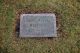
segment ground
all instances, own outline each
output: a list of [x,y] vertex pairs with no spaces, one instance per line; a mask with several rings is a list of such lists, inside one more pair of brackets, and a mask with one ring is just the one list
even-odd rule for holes
[[[80,50],[79,52],[80,48],[80,0],[0,0],[0,53],[80,53]],[[16,37],[15,32],[15,26],[16,18],[20,17],[18,15],[24,12],[24,11],[28,13],[55,13],[57,17],[57,24],[58,32],[58,36],[59,37],[50,39],[48,38],[20,38]]]

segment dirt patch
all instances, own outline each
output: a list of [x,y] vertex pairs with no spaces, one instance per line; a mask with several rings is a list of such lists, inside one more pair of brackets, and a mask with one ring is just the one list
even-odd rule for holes
[[[52,10],[44,9],[38,9],[34,10],[34,9],[25,8],[23,9],[18,9],[16,13],[16,16],[15,21],[16,19],[15,24],[15,33],[17,36],[18,38],[19,36],[20,24],[20,15],[23,14],[34,14],[47,13],[54,13],[55,14],[57,19],[56,18],[57,25],[57,30],[58,28],[57,32],[58,30],[58,36],[60,35],[59,32],[60,34],[62,32],[61,25],[62,27],[61,22],[60,18],[61,20],[61,15],[57,12],[53,12]],[[46,38],[49,39],[54,39],[52,38],[48,37],[50,38]],[[42,39],[43,39],[43,38],[42,37]]]

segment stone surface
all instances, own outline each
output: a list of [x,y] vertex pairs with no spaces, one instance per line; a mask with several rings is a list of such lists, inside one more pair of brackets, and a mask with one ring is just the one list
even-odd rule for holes
[[56,18],[55,14],[21,14],[20,19],[20,33],[19,37],[57,37],[56,24]]

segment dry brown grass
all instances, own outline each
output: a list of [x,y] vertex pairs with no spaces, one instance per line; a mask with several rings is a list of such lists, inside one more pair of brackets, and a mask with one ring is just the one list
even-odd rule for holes
[[[80,51],[79,52],[80,48],[80,43],[79,43],[80,38],[79,34],[80,36],[80,2],[77,0],[11,0],[13,1],[9,0],[0,0],[0,42],[3,42],[1,43],[0,44],[1,47],[2,45],[2,48],[0,52],[1,52],[3,48],[4,51],[8,51],[10,53],[79,53]],[[15,32],[14,34],[16,24],[16,20],[20,18],[19,17],[21,13],[55,13],[57,16],[57,20],[58,34],[58,38],[49,39],[45,38],[26,38],[22,39],[24,38],[21,39],[16,37]],[[7,49],[4,49],[5,48]]]

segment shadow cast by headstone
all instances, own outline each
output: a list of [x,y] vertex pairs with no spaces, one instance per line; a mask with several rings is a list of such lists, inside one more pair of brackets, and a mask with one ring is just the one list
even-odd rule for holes
[[20,19],[17,19],[16,22],[15,33],[16,31],[16,37],[19,37],[20,33]]

